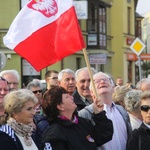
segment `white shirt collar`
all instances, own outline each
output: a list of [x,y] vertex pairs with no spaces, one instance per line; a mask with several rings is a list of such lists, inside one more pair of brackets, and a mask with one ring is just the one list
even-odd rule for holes
[[149,125],[144,122],[143,123],[150,129],[150,125]]

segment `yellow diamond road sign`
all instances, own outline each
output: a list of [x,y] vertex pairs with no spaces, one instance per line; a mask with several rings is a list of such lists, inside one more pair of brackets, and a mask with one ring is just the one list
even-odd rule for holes
[[136,38],[133,42],[131,46],[130,47],[131,50],[135,53],[137,53],[135,54],[139,56],[144,49],[145,48],[145,44],[138,38]]

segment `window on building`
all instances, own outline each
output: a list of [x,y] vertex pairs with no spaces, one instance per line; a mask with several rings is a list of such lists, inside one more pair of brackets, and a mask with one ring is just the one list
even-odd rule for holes
[[104,8],[99,8],[99,33],[100,37],[99,38],[99,42],[100,48],[106,48],[106,9]]
[[135,32],[135,36],[140,38],[141,40],[141,34],[142,36],[141,29],[141,20],[136,20],[136,24],[134,25],[136,25],[135,30],[136,28]]
[[22,88],[26,87],[28,83],[32,81],[34,79],[41,79],[41,72],[37,72],[30,63],[26,60],[22,58],[21,59],[21,66],[22,72],[21,70],[22,74],[22,87],[21,85]]
[[79,69],[81,68],[81,58],[78,58],[77,56],[76,61],[76,68]]
[[132,65],[132,61],[128,61],[128,80],[132,82],[133,81],[132,78],[132,69],[133,71]]
[[90,66],[94,68],[97,72],[101,71],[104,72],[104,64],[90,64]]
[[88,15],[89,17],[87,21],[88,40],[87,42],[88,48],[93,48],[106,49],[106,43],[107,45],[106,38],[106,8],[105,6],[101,6],[101,5],[97,3],[93,3],[92,1],[89,1],[88,10],[89,10],[88,13],[89,13]]
[[131,9],[132,8],[128,7],[127,14],[127,30],[128,34],[131,34]]

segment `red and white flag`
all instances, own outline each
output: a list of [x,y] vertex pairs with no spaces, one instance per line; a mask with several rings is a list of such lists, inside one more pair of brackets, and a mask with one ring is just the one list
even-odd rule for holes
[[78,22],[73,4],[73,0],[31,0],[22,9],[16,17],[12,23],[6,35],[3,39],[5,45],[9,48],[13,50],[24,58],[38,71],[46,67],[59,61],[65,57],[85,48],[85,44],[82,35]]

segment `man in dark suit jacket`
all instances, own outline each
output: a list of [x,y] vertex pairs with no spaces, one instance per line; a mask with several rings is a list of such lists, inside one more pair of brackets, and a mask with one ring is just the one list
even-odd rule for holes
[[[92,103],[92,99],[89,88],[90,82],[90,77],[89,75],[88,68],[86,67],[79,69],[75,72],[76,86],[76,90],[73,94],[75,104],[77,105],[77,109],[78,111],[82,109],[86,106],[90,105]],[[94,75],[95,71],[92,67],[91,69],[91,70]]]
[[[89,104],[88,104],[88,100],[85,99],[80,96],[77,90],[77,88],[74,94],[73,92],[74,101],[77,106],[77,109],[78,111],[84,108],[85,106],[89,105],[90,103],[90,102],[89,100]],[[84,102],[86,102],[87,100],[87,103]]]

